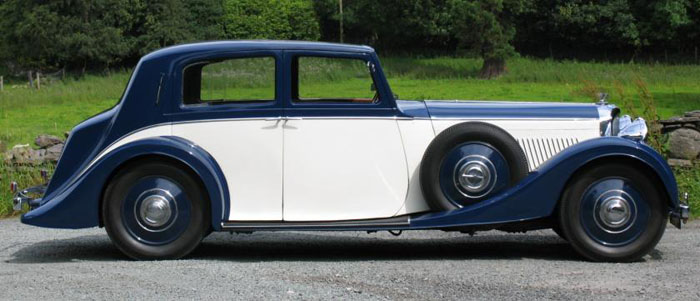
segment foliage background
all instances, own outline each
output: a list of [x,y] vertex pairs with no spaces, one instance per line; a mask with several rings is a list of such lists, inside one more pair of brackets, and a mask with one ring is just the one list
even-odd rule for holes
[[[700,43],[700,0],[406,0],[344,0],[344,42],[372,45],[383,53],[438,54],[460,54],[508,58],[516,54],[545,58],[589,60],[626,61],[698,62],[697,48]],[[16,73],[29,69],[50,71],[64,68],[81,71],[133,66],[140,56],[155,49],[178,43],[220,39],[287,39],[339,41],[339,16],[338,0],[188,0],[0,0],[0,66]]]

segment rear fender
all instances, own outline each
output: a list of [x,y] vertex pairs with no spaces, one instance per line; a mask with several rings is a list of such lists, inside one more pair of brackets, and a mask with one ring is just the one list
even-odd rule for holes
[[59,193],[54,194],[52,199],[43,201],[41,206],[23,215],[21,222],[32,225],[54,228],[84,228],[98,226],[100,221],[100,203],[104,189],[113,174],[126,162],[142,156],[161,156],[170,158],[188,166],[201,180],[208,194],[211,203],[212,225],[213,230],[219,230],[228,210],[228,188],[222,171],[212,156],[192,142],[182,138],[170,136],[164,136],[138,140],[121,146],[105,155],[92,165],[74,181]]

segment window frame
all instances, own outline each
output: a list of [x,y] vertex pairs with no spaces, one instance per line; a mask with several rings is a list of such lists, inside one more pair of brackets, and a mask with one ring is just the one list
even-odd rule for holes
[[[278,99],[278,80],[277,75],[279,71],[278,58],[273,55],[251,55],[247,56],[235,56],[223,58],[202,60],[195,61],[188,64],[183,67],[180,72],[180,82],[181,84],[179,101],[181,106],[186,107],[195,107],[202,106],[206,107],[213,106],[226,106],[232,104],[246,105],[265,104],[276,102]],[[202,78],[201,73],[204,67],[208,65],[232,60],[255,59],[257,58],[271,58],[273,65],[273,92],[274,94],[272,99],[248,100],[226,100],[214,103],[214,100],[203,101],[201,98],[202,86],[201,82]],[[199,77],[200,83],[199,87],[200,91],[200,103],[185,104],[185,72],[190,67],[206,63],[200,69],[200,75]]]
[[[341,113],[341,115],[372,115],[376,114],[383,115],[392,115],[395,108],[391,92],[387,93],[387,85],[378,61],[375,56],[370,53],[360,52],[345,52],[325,51],[303,50],[287,50],[285,56],[285,73],[286,81],[285,110],[292,110],[292,116],[296,110],[301,114],[303,109],[334,110],[345,109],[348,113]],[[357,59],[371,63],[374,67],[374,71],[369,72],[380,98],[377,103],[363,103],[299,102],[292,99],[293,59],[296,57],[316,57],[346,59]],[[378,109],[386,110],[388,109],[392,111],[391,113],[380,113]],[[304,113],[313,113],[310,110]]]
[[[283,90],[284,56],[281,51],[266,49],[252,49],[250,50],[237,50],[206,52],[195,51],[181,56],[172,62],[168,76],[173,85],[168,96],[170,105],[164,114],[172,122],[187,122],[199,120],[235,119],[242,118],[267,118],[281,115],[282,109]],[[275,58],[275,100],[271,102],[242,103],[230,102],[225,104],[209,105],[183,105],[183,72],[185,67],[198,62],[210,60],[220,60],[232,58],[259,57],[267,56]]]
[[[309,103],[318,104],[350,104],[354,105],[361,104],[375,104],[381,102],[382,98],[377,88],[376,90],[377,84],[373,74],[376,72],[370,71],[370,68],[374,68],[374,64],[370,61],[357,58],[351,58],[322,56],[300,55],[295,55],[290,57],[291,62],[290,77],[291,88],[290,93],[291,102],[297,104]],[[316,98],[302,98],[301,91],[302,84],[300,80],[301,76],[299,67],[302,58],[321,59],[334,60],[332,59],[343,60],[347,60],[360,61],[364,65],[365,71],[375,89],[376,96],[378,97],[377,102],[372,102],[371,103],[372,98],[368,98],[370,102],[353,102],[352,99],[359,99],[356,97],[348,97],[328,98],[324,97]],[[330,86],[332,86],[334,82],[330,82]],[[337,103],[333,101],[337,99]]]

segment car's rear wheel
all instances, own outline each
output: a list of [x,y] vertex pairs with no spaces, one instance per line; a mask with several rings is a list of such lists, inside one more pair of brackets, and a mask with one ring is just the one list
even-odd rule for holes
[[128,165],[117,173],[105,191],[102,214],[105,227],[109,236],[118,249],[128,256],[135,259],[175,259],[183,257],[196,248],[208,231],[210,226],[209,206],[203,189],[199,182],[185,167],[178,164],[164,161],[139,161]]
[[421,164],[420,179],[423,194],[434,211],[450,210],[477,203],[491,197],[507,188],[516,184],[528,174],[528,170],[526,158],[522,150],[513,137],[503,130],[493,125],[480,122],[466,122],[451,127],[445,130],[435,138],[426,151]]
[[665,198],[650,174],[628,164],[610,163],[592,167],[576,176],[565,191],[559,209],[559,225],[564,235],[578,253],[593,261],[611,261],[620,262],[637,260],[652,250],[664,233],[668,213],[665,207]]

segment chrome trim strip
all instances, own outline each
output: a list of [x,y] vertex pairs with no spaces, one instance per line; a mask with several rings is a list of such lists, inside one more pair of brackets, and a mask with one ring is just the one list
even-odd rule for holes
[[377,219],[357,220],[329,221],[228,221],[220,223],[222,230],[229,231],[268,231],[291,230],[331,230],[346,229],[350,230],[361,229],[372,229],[385,228],[390,229],[410,227],[410,216],[399,216],[395,217]]
[[539,117],[535,118],[517,117],[510,118],[506,117],[491,117],[476,116],[472,117],[431,117],[430,120],[480,120],[484,121],[497,120],[518,120],[535,121],[539,120],[539,121],[543,120],[550,121],[587,121],[598,120],[595,118],[559,118]]
[[435,102],[458,103],[486,103],[507,104],[511,104],[515,103],[520,104],[544,104],[548,105],[565,107],[568,106],[581,106],[585,105],[594,106],[599,105],[595,103],[580,103],[560,102],[556,102],[546,101],[542,102],[534,101],[523,101],[501,100],[475,100],[453,99],[446,100],[434,99],[425,99],[424,102]]

